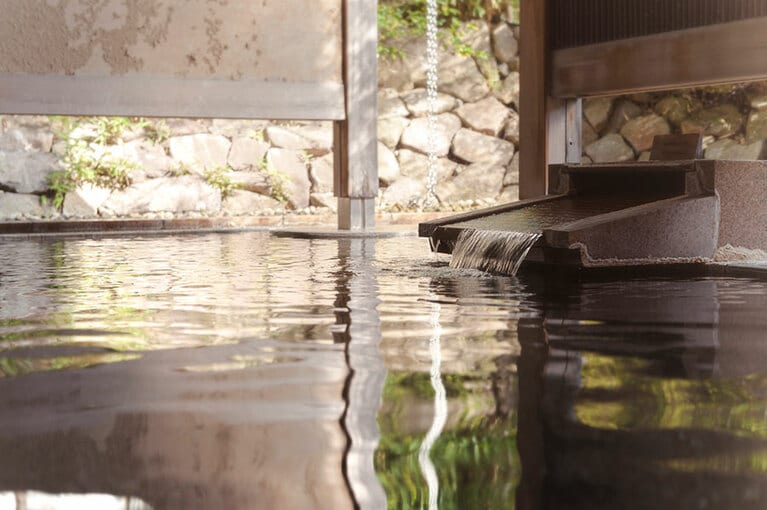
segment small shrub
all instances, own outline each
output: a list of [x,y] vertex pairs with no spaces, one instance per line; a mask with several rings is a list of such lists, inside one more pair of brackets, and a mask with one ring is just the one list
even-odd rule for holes
[[147,138],[155,144],[161,144],[168,140],[172,134],[170,129],[164,121],[160,120],[160,121],[151,122],[147,121],[145,125],[143,125],[144,132]]
[[251,130],[248,134],[251,138],[259,142],[265,142],[265,134],[263,129],[259,130]]
[[98,158],[86,142],[80,140],[68,146],[62,162],[63,170],[52,174],[49,179],[49,186],[53,196],[53,206],[57,209],[61,209],[66,194],[84,184],[88,184],[107,189],[124,189],[131,184],[130,172],[138,167],[133,162],[120,158],[113,158],[107,151]]
[[178,162],[173,166],[169,167],[166,172],[166,175],[170,177],[177,177],[184,176],[192,174],[192,170],[190,166],[183,162]]
[[235,189],[239,189],[240,186],[232,181],[227,174],[230,168],[223,167],[219,167],[211,170],[206,170],[202,176],[209,185],[221,191],[222,198],[225,198],[232,195],[232,194]]
[[[126,124],[122,118],[115,120],[103,118],[79,119],[56,117],[53,122],[57,129],[56,136],[65,142],[65,148],[62,159],[62,171],[54,172],[49,178],[49,187],[55,209],[62,209],[65,194],[85,184],[91,184],[99,187],[113,190],[126,188],[131,184],[130,171],[137,169],[137,165],[125,159],[113,157],[107,149],[98,155],[91,143],[101,144],[118,140]],[[84,129],[79,133],[75,130],[79,127],[91,127],[93,130]],[[86,136],[83,132],[91,133]]]
[[125,131],[134,127],[143,127],[147,122],[142,119],[131,119],[124,117],[95,117],[89,122],[96,127],[96,135],[93,142],[103,145],[113,145],[122,141],[122,136]]
[[261,163],[261,170],[268,176],[271,190],[271,197],[278,201],[284,205],[288,204],[288,189],[290,182],[289,177],[283,172],[269,165],[265,161]]

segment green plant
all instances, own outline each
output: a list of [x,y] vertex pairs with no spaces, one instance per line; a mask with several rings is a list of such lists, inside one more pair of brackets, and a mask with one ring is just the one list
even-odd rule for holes
[[268,176],[270,184],[272,198],[278,201],[284,205],[288,203],[288,189],[290,182],[289,177],[283,172],[275,168],[263,161],[261,164],[261,170]]
[[[500,17],[501,13],[508,8],[518,11],[520,0],[438,0],[439,23],[443,36],[447,39],[454,51],[465,56],[488,57],[462,42],[462,36],[459,32],[464,22],[477,19],[494,20]],[[378,53],[382,58],[401,56],[403,52],[394,45],[398,39],[410,36],[423,36],[426,31],[426,0],[383,0],[379,2],[378,11],[379,44]]]
[[403,52],[392,43],[397,39],[415,31],[415,28],[406,15],[406,12],[401,5],[382,2],[378,6],[378,22],[379,36],[378,53],[379,57],[392,58],[402,56]]
[[122,136],[125,131],[134,127],[144,127],[148,122],[142,119],[132,119],[125,117],[95,117],[89,121],[96,129],[96,134],[93,141],[101,145],[112,145],[120,142]]
[[83,140],[71,140],[68,144],[62,163],[63,169],[52,174],[49,178],[49,189],[51,189],[53,206],[58,210],[62,207],[66,193],[71,191],[84,184],[91,184],[98,187],[109,189],[123,189],[131,185],[130,171],[134,170],[138,167],[132,162],[122,158],[114,158],[108,151],[97,157],[88,143]]
[[168,168],[165,175],[172,177],[178,177],[192,174],[192,169],[187,163],[179,161],[175,165]]
[[65,145],[61,161],[62,169],[51,174],[49,178],[49,188],[53,206],[57,209],[61,209],[66,194],[80,186],[88,184],[108,189],[124,189],[131,184],[130,172],[138,168],[136,164],[123,158],[114,157],[110,151],[99,148],[98,146],[118,140],[123,130],[132,123],[127,118],[108,118],[104,117],[88,118],[52,117],[56,139],[63,141]]
[[161,120],[153,122],[147,120],[143,125],[143,129],[146,137],[156,144],[161,144],[168,140],[172,134],[171,130],[165,122]]
[[260,142],[264,142],[265,140],[265,134],[263,129],[259,130],[253,130],[249,131],[248,136],[253,139]]
[[222,198],[225,198],[231,195],[235,189],[241,188],[238,184],[233,182],[227,174],[229,168],[223,167],[218,167],[204,172],[203,177],[209,185],[221,191]]

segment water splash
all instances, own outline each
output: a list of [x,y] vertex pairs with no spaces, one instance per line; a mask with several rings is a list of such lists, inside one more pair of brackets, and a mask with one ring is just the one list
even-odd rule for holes
[[428,166],[427,189],[424,206],[434,205],[438,200],[436,193],[437,175],[437,123],[438,75],[438,7],[437,0],[427,0],[426,59],[426,75],[427,81],[426,85],[428,109],[427,124],[427,144]]
[[449,267],[478,269],[483,271],[511,275],[515,275],[524,259],[534,244],[542,237],[542,233],[493,231],[467,229],[461,232],[456,242]]

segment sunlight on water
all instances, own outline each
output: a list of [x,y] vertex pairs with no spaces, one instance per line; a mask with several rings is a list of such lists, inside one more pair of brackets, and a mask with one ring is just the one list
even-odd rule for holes
[[89,494],[85,495],[75,494],[54,495],[37,492],[18,492],[14,493],[0,493],[0,510],[153,510],[152,507],[138,498],[130,497],[120,497],[103,494]]

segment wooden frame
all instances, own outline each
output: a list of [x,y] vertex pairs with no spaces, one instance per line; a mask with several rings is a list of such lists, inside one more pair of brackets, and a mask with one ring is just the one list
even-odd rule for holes
[[[372,0],[295,0],[273,3],[226,2],[213,9],[206,0],[188,0],[185,9],[177,9],[172,0],[150,0],[151,10],[115,0],[92,6],[85,1],[50,4],[44,0],[0,0],[5,17],[0,19],[0,114],[32,114],[226,118],[293,120],[327,120],[335,122],[335,193],[339,200],[339,227],[345,229],[371,228],[374,224],[374,203],[378,190],[377,161],[377,2]],[[290,19],[300,19],[309,7],[315,11],[310,25],[296,28]]]
[[547,168],[549,164],[579,161],[582,148],[580,137],[580,101],[582,97],[623,94],[710,84],[749,81],[767,78],[767,17],[760,17],[552,51],[549,47],[549,17],[547,0],[526,0],[522,3],[520,56],[521,62],[520,135],[522,150],[520,156],[520,198],[527,199],[546,194]]
[[544,195],[546,191],[546,169],[549,159],[549,146],[561,142],[561,134],[549,137],[548,127],[555,124],[549,122],[549,113],[555,114],[562,106],[553,103],[547,92],[549,88],[546,65],[547,47],[547,13],[545,0],[525,0],[521,3],[520,36],[520,148],[520,183],[519,198],[524,200]]
[[[337,120],[345,117],[344,85],[332,83],[282,83],[206,80],[191,81],[178,78],[118,77],[74,77],[15,75],[0,74],[0,113],[9,114],[137,116],[142,117],[261,118],[270,119]],[[251,98],[245,103],[235,98]]]
[[339,229],[346,230],[371,229],[375,226],[375,199],[378,193],[377,146],[377,48],[378,41],[377,20],[377,2],[368,0],[346,0],[344,16],[344,68],[346,115],[344,120],[335,122],[334,129],[335,150],[334,169],[334,190],[338,199]]
[[620,94],[643,91],[687,87],[699,85],[757,80],[767,77],[767,17],[757,18],[666,33],[553,51],[551,63],[551,94],[557,97],[577,97]]

